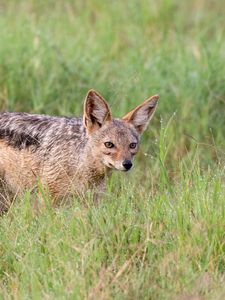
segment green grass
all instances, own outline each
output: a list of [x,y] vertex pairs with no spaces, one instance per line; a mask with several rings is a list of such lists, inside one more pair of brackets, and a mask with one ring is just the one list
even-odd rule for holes
[[225,299],[225,129],[225,66],[224,62],[225,44],[225,4],[221,1],[180,1],[176,0],[148,1],[50,1],[7,1],[1,0],[0,8],[0,109],[62,115],[81,115],[83,100],[89,88],[93,88],[99,91],[110,103],[115,116],[122,116],[149,96],[159,92],[161,97],[158,110],[149,128],[143,136],[141,150],[136,160],[135,170],[127,176],[115,174],[108,184],[108,191],[101,203],[94,205],[87,195],[85,203],[75,199],[72,207],[49,208],[35,217],[31,210],[32,196],[28,193],[11,207],[10,211],[0,219],[0,299],[204,299]]

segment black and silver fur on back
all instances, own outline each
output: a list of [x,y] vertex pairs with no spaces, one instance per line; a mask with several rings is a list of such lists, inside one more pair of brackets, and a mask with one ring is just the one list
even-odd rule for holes
[[43,115],[36,115],[25,113],[15,113],[5,112],[0,114],[0,140],[4,140],[8,145],[16,149],[20,150],[25,149],[29,149],[35,151],[42,146],[48,144],[48,148],[52,143],[57,144],[57,140],[61,140],[62,136],[64,136],[64,143],[67,139],[71,140],[82,137],[80,136],[85,134],[85,129],[82,124],[82,118],[56,117],[49,116]]

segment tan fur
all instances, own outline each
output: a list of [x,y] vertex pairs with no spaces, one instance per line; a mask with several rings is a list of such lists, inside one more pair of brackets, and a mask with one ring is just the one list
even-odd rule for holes
[[6,209],[6,194],[14,196],[19,194],[27,189],[33,190],[38,183],[51,195],[54,203],[56,204],[73,195],[83,195],[87,190],[98,191],[104,190],[105,180],[111,173],[113,169],[117,170],[126,171],[131,168],[133,159],[139,148],[140,137],[155,112],[158,96],[153,96],[128,114],[122,119],[113,119],[108,105],[102,96],[91,89],[85,99],[83,120],[75,118],[70,119],[66,118],[44,116],[15,113],[6,113],[0,114],[0,212]]
[[19,153],[9,146],[8,147],[4,141],[0,141],[0,196],[0,212],[7,210],[13,197],[18,195],[26,189],[31,189],[35,187],[37,180],[37,175],[40,168],[40,163],[37,157],[31,153],[27,153],[27,151],[23,150]]
[[14,193],[19,193],[22,189],[26,188],[30,188],[35,185],[36,180],[39,173],[40,166],[40,162],[36,156],[29,152],[25,150],[19,152],[15,150],[9,146],[7,146],[5,142],[0,141],[0,159],[1,157],[0,165],[1,175],[4,175],[4,177],[10,187],[10,190]]
[[157,95],[155,95],[146,100],[140,105],[123,117],[123,120],[133,124],[138,132],[141,134],[142,134],[148,125],[154,114],[157,107],[157,105],[156,105],[159,98],[159,96]]

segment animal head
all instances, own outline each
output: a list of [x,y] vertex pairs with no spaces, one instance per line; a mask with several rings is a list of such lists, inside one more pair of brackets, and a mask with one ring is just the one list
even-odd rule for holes
[[127,171],[131,169],[133,159],[138,150],[141,136],[147,127],[154,114],[157,107],[157,104],[159,97],[158,95],[152,96],[120,119],[113,119],[109,106],[102,96],[93,90],[90,90],[87,95],[85,100],[84,107],[83,123],[86,128],[87,133],[90,138],[91,144],[91,148],[95,158],[99,160],[104,165],[109,168],[123,171]]

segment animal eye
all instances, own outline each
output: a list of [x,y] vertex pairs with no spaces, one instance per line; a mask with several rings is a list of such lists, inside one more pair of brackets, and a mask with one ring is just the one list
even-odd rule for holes
[[115,145],[111,142],[105,142],[104,144],[106,148],[113,148],[114,146]]
[[128,146],[132,149],[135,149],[137,145],[137,143],[132,143]]

